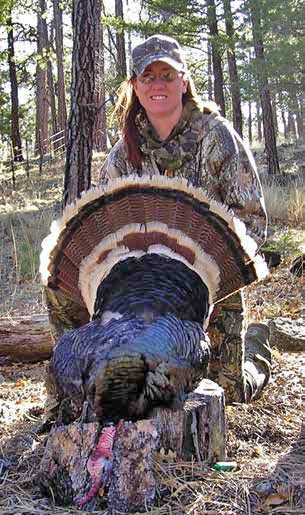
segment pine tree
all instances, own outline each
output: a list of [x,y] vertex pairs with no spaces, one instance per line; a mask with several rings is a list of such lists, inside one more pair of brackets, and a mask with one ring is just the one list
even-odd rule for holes
[[80,197],[82,191],[89,189],[91,184],[91,170],[93,143],[93,133],[94,119],[96,115],[95,92],[95,75],[96,67],[95,52],[96,32],[99,22],[96,18],[97,11],[95,7],[95,0],[73,0],[73,11],[72,15],[73,35],[72,72],[71,97],[65,175],[63,200],[64,204],[69,203]]
[[11,101],[11,138],[13,151],[14,161],[23,161],[22,147],[19,124],[19,110],[18,87],[16,67],[15,59],[14,36],[12,20],[11,13],[7,20],[8,55],[8,60],[10,81]]

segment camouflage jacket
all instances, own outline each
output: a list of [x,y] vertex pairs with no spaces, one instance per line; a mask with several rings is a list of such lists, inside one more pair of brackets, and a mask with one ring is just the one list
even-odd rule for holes
[[136,121],[141,139],[141,150],[144,157],[141,170],[136,169],[128,162],[124,142],[121,138],[112,149],[101,170],[99,182],[103,183],[110,178],[133,174],[164,174],[168,176],[183,176],[196,186],[200,186],[213,198],[234,210],[235,214],[244,221],[248,232],[260,246],[265,240],[267,219],[262,190],[253,156],[240,137],[225,118],[221,117],[217,112],[206,113],[192,104],[185,106],[180,120],[175,128],[166,140],[160,141],[156,133],[143,112],[139,113]]

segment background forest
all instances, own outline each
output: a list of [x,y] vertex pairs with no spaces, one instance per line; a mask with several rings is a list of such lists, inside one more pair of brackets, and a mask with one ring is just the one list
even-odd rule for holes
[[[187,51],[190,69],[201,98],[215,100],[224,116],[231,120],[235,128],[251,144],[264,143],[266,158],[266,173],[280,174],[276,143],[291,143],[304,138],[305,84],[304,64],[305,60],[305,6],[301,0],[188,1],[182,0],[144,0],[140,2],[117,0],[113,2],[89,2],[62,0],[28,2],[24,1],[1,0],[0,106],[1,162],[5,170],[10,159],[18,163],[40,155],[41,162],[55,153],[64,151],[67,140],[67,115],[76,100],[76,95],[81,95],[83,99],[78,98],[90,113],[93,151],[106,151],[117,136],[115,122],[108,117],[114,105],[118,86],[129,72],[131,46],[142,38],[158,32],[170,34],[178,38]],[[78,94],[71,86],[73,39],[75,50],[78,42],[93,49],[88,52],[86,70],[79,69],[79,74],[85,73],[91,87],[89,91],[80,85]],[[95,28],[91,31],[95,41],[90,40],[90,26]],[[80,41],[79,34],[84,34],[86,39]]]

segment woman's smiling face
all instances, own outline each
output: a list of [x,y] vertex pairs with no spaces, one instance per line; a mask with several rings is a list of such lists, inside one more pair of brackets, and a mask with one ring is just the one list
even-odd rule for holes
[[[134,79],[133,86],[136,94],[142,106],[145,110],[148,118],[156,116],[169,116],[179,111],[182,111],[182,95],[187,91],[187,80],[183,78],[183,74],[178,72],[173,68],[164,62],[158,61],[146,67],[142,75]],[[153,79],[150,82],[149,78]]]

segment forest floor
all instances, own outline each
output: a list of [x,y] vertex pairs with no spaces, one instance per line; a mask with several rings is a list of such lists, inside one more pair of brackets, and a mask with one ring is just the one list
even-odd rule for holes
[[[248,405],[236,404],[226,407],[228,459],[236,461],[237,467],[231,472],[219,472],[195,463],[177,462],[173,456],[164,461],[160,458],[154,463],[158,482],[159,506],[147,512],[160,515],[167,514],[247,515],[274,514],[283,515],[290,514],[305,515],[305,444],[304,399],[305,353],[282,353],[273,348],[272,379],[259,400]],[[0,515],[18,515],[77,514],[80,510],[68,507],[57,507],[40,492],[37,483],[39,467],[47,435],[37,435],[36,430],[42,419],[45,397],[44,378],[47,362],[32,364],[10,363],[0,356]],[[9,181],[3,181],[0,190],[0,288],[1,294],[0,317],[12,318],[19,315],[26,315],[46,312],[41,296],[37,268],[41,240],[48,232],[50,222],[59,211],[62,182],[62,167],[48,167],[41,178],[35,170],[31,171],[29,180],[17,176],[16,191],[12,189]],[[281,316],[304,319],[305,284],[304,277],[296,278],[289,273],[289,265],[293,251],[304,238],[304,226],[290,227],[282,221],[272,224],[272,232],[284,235],[281,242],[290,248],[291,254],[286,248],[284,261],[262,282],[247,288],[250,320],[266,320]],[[96,159],[94,174],[95,178],[99,164]],[[287,159],[286,166],[291,166]]]

